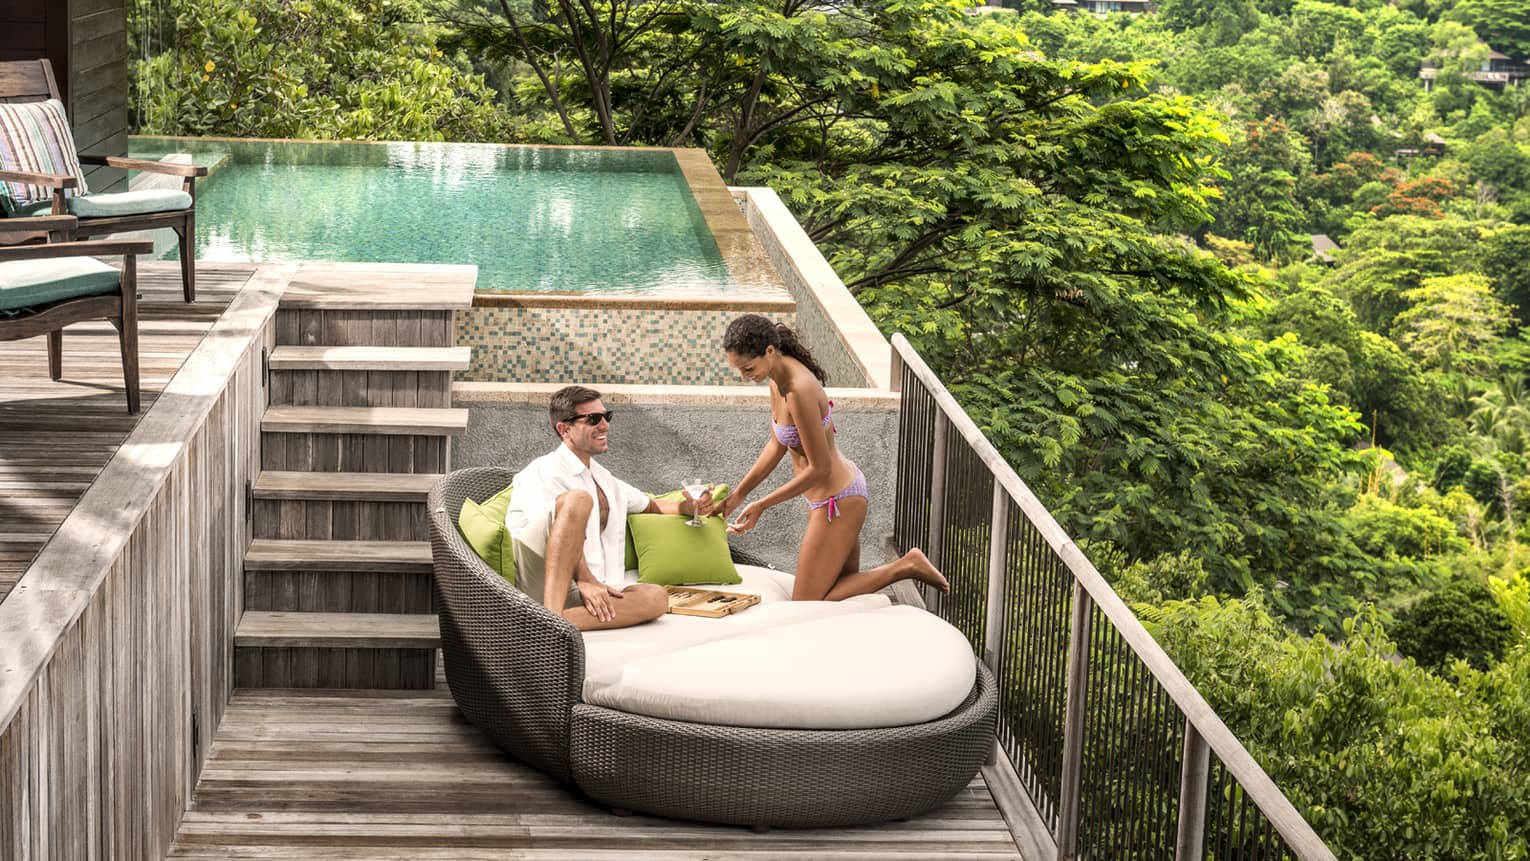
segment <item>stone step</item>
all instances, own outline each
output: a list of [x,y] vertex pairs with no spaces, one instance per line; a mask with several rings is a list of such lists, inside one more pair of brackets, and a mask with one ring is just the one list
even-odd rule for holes
[[439,474],[266,471],[258,476],[253,487],[254,498],[258,500],[325,501],[415,502],[424,503],[431,488],[443,477]]
[[466,347],[315,346],[288,346],[277,346],[270,356],[269,365],[272,371],[319,370],[342,371],[392,371],[411,372],[468,370],[472,351]]
[[460,436],[466,429],[469,414],[467,409],[387,407],[278,406],[270,406],[262,418],[261,429],[263,433],[370,434],[419,436]]

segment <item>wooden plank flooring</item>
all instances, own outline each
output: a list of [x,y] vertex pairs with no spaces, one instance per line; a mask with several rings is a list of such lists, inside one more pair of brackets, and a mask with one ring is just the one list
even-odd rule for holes
[[507,759],[458,713],[442,681],[435,692],[354,692],[237,690],[217,733],[205,768],[168,857],[187,859],[538,859],[752,859],[1020,859],[1015,844],[981,777],[945,807],[913,820],[857,829],[776,830],[760,835],[743,828],[691,824],[644,816],[618,817],[565,791],[541,773]]
[[139,265],[142,409],[138,417],[127,415],[116,331],[105,321],[75,324],[64,329],[63,379],[56,383],[48,378],[45,337],[0,343],[0,601],[5,597],[181,365],[257,268],[246,264],[198,264],[198,299],[192,306],[182,302],[178,263],[144,262]]

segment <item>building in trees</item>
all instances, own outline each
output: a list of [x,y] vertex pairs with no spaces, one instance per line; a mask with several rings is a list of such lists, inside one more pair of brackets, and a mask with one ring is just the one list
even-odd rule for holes
[[[1490,50],[1478,69],[1464,73],[1463,77],[1500,92],[1511,86],[1518,86],[1520,82],[1530,78],[1530,65],[1516,60],[1496,50]],[[1426,92],[1432,90],[1434,80],[1440,74],[1441,69],[1426,62],[1420,69],[1419,76],[1424,82]]]

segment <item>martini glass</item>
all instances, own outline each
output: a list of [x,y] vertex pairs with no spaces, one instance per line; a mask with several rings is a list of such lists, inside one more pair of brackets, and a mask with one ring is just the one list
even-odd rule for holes
[[682,486],[684,493],[693,503],[693,512],[690,519],[685,524],[692,527],[700,527],[705,525],[704,521],[698,519],[695,512],[700,500],[707,492],[707,483],[700,479],[693,478],[685,480]]

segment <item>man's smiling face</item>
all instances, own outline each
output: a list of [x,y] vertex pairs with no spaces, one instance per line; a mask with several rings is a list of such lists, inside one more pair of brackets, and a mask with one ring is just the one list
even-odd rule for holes
[[[576,405],[575,415],[568,420],[559,423],[560,433],[566,445],[582,459],[607,452],[608,448],[609,421],[605,417],[606,409],[601,400],[597,399]],[[594,425],[590,424],[589,416],[599,416]]]

